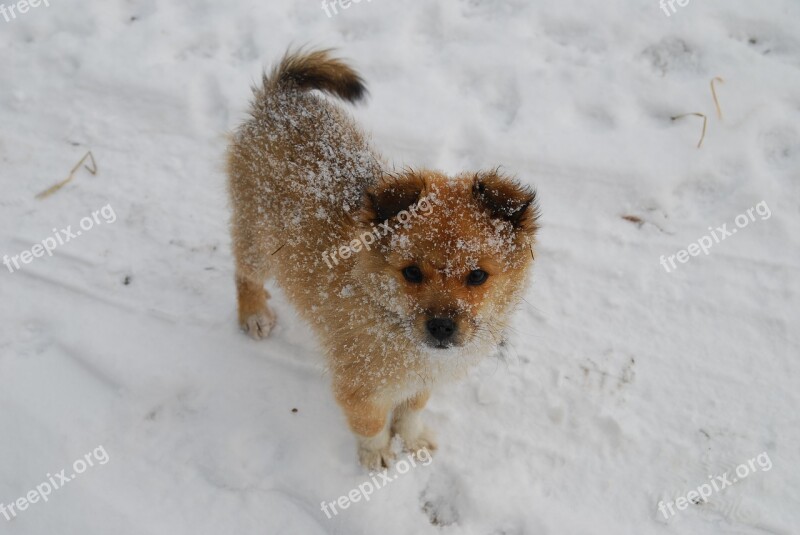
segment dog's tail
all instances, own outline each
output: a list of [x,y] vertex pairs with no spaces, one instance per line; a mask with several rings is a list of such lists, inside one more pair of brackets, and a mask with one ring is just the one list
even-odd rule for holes
[[288,52],[277,67],[273,69],[269,76],[265,76],[264,87],[266,91],[282,91],[297,89],[306,91],[316,89],[353,103],[360,101],[367,95],[367,90],[363,80],[357,72],[343,61],[331,56],[331,49],[324,50]]

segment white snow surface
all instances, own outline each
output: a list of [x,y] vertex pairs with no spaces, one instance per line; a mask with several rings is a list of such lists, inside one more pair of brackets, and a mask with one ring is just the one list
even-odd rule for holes
[[[101,444],[110,457],[9,520],[0,515],[0,533],[27,534],[516,534],[800,534],[800,190],[800,4],[795,0],[693,0],[668,17],[655,0],[537,0],[362,1],[328,18],[318,1],[49,1],[6,22],[0,15],[0,255],[16,255],[109,204],[117,216],[13,272],[0,265],[0,502],[9,505]],[[372,97],[352,111],[384,155],[397,165],[429,166],[450,172],[498,166],[538,188],[543,215],[532,288],[518,311],[505,355],[484,361],[464,380],[436,390],[425,415],[441,446],[430,464],[415,468],[329,519],[320,508],[370,479],[357,462],[355,440],[333,398],[322,354],[306,326],[272,284],[279,324],[270,339],[255,343],[237,328],[223,158],[227,134],[245,119],[252,85],[289,45],[335,46],[366,77]],[[657,508],[763,453],[772,463],[667,519]],[[659,262],[720,227],[763,201],[771,212],[668,273]],[[47,199],[33,197],[66,175],[89,149],[97,160],[97,175],[80,170],[73,181]],[[706,114],[709,123],[702,147],[697,149],[703,118],[669,119],[692,111]],[[709,84],[714,76],[722,114],[718,119]]]

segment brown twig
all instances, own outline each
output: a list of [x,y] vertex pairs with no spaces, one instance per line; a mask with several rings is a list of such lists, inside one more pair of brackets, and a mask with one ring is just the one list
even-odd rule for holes
[[272,253],[271,252],[271,256],[276,254],[289,242],[284,242],[279,248]]
[[711,90],[716,109],[717,113],[719,119],[722,120],[723,116],[719,103],[716,92],[715,83],[716,82],[724,83],[724,80],[720,77],[715,77],[710,81]]
[[706,115],[702,113],[698,112],[691,112],[693,113],[688,113],[672,117],[671,116],[671,120],[673,121],[689,116],[695,116],[702,117],[704,121],[701,136],[697,146],[698,150],[702,146],[706,133],[708,119]]
[[633,215],[624,215],[623,214],[622,219],[630,222],[635,224],[639,227],[642,227],[644,223],[643,219],[637,216]]
[[73,179],[76,173],[88,158],[92,166],[87,165],[83,165],[92,175],[96,175],[97,171],[97,164],[91,151],[88,151],[72,169],[66,179],[37,194],[35,198],[39,199],[43,199],[51,195],[56,192]]

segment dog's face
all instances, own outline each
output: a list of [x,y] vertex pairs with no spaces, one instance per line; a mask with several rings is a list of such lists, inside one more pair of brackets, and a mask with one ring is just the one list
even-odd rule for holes
[[459,176],[452,179],[434,172],[408,172],[403,174],[386,178],[368,192],[359,220],[362,229],[380,237],[371,248],[360,252],[355,273],[375,302],[382,306],[389,316],[403,326],[407,335],[420,345],[432,350],[496,344],[500,342],[509,314],[520,298],[533,260],[533,241],[536,230],[537,211],[534,192],[495,172]]

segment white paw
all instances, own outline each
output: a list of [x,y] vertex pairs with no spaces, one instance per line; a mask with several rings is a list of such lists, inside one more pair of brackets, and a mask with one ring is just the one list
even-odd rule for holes
[[391,438],[388,428],[384,428],[381,432],[372,437],[358,436],[358,453],[360,463],[366,468],[371,471],[380,471],[389,467],[390,463],[394,460],[395,454],[391,447]]
[[385,448],[377,449],[364,448],[363,446],[359,447],[359,460],[362,465],[370,471],[382,471],[389,467],[396,457],[389,444]]
[[437,447],[434,434],[428,427],[423,424],[421,417],[421,411],[407,411],[398,412],[392,427],[392,433],[400,437],[404,445],[404,450],[415,453],[422,449],[426,449],[432,453]]
[[267,338],[272,330],[276,322],[275,314],[270,309],[265,309],[264,311],[248,316],[242,324],[242,329],[251,337],[256,340],[259,340]]
[[412,435],[405,435],[402,433],[398,434],[402,438],[405,450],[415,454],[421,450],[426,449],[430,455],[437,449],[437,444],[435,440],[435,436],[429,428],[424,427],[418,432]]

